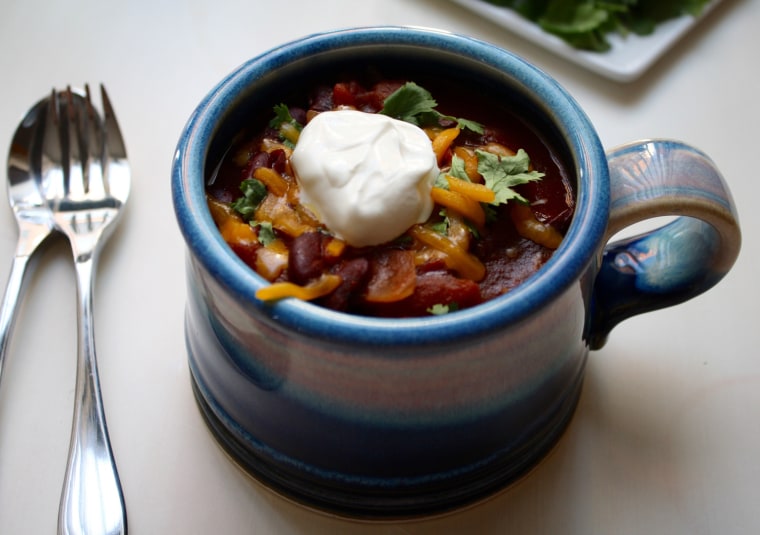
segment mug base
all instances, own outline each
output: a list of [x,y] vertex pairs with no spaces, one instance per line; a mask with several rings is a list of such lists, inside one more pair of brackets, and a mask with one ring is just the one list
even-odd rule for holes
[[306,472],[297,473],[261,455],[248,445],[244,439],[232,432],[216,414],[191,370],[192,389],[202,416],[213,437],[233,462],[265,487],[287,500],[324,514],[363,521],[395,521],[442,515],[471,506],[487,499],[516,481],[545,457],[561,437],[572,418],[580,396],[582,381],[578,381],[537,434],[517,450],[510,451],[507,455],[499,456],[471,470],[464,470],[454,475],[437,479],[435,483],[430,483],[411,488],[389,485],[383,488],[365,488],[318,479]]

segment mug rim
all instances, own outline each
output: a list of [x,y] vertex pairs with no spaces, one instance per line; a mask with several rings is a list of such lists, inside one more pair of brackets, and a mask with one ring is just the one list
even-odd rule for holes
[[[337,30],[310,35],[279,46],[246,61],[212,88],[192,113],[179,138],[172,166],[172,195],[175,214],[190,255],[224,286],[283,329],[300,335],[343,342],[379,345],[416,345],[468,338],[506,327],[535,313],[579,280],[585,269],[598,253],[606,230],[609,211],[609,180],[606,156],[592,123],[572,96],[545,72],[509,51],[475,38],[435,29],[406,26],[375,26]],[[443,315],[407,318],[381,318],[334,311],[309,302],[291,298],[265,304],[254,297],[256,290],[270,283],[239,259],[223,240],[208,211],[205,196],[205,162],[209,145],[228,108],[253,80],[288,63],[314,55],[359,46],[386,46],[390,45],[436,49],[507,72],[526,90],[530,92],[559,129],[573,156],[577,178],[576,209],[570,226],[559,248],[540,269],[510,292],[470,308]]]

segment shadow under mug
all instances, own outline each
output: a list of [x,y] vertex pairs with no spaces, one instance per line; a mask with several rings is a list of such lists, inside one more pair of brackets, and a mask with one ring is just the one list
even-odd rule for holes
[[[241,467],[273,490],[299,503],[335,514],[374,519],[426,515],[454,509],[491,495],[525,473],[552,447],[569,422],[578,400],[588,351],[602,346],[612,326],[633,315],[682,302],[712,287],[728,272],[739,252],[740,232],[730,191],[712,161],[699,150],[677,141],[653,140],[634,143],[605,153],[592,125],[572,97],[545,73],[503,49],[471,38],[420,28],[376,27],[313,35],[274,49],[248,61],[219,83],[196,108],[180,138],[171,174],[175,213],[187,246],[186,340],[195,397],[215,438]],[[577,179],[577,206],[573,221],[559,249],[539,271],[514,291],[476,307],[437,317],[398,319],[369,318],[335,312],[290,298],[273,304],[258,302],[253,293],[267,283],[242,263],[223,242],[206,208],[204,181],[244,124],[264,117],[293,91],[304,91],[317,76],[371,67],[400,76],[435,75],[455,78],[472,87],[472,96],[487,93],[509,102],[568,159]],[[619,243],[607,244],[612,234],[640,220],[663,215],[679,216],[663,227]]]

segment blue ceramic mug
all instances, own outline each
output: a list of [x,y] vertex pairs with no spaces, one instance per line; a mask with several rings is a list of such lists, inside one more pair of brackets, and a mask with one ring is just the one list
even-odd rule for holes
[[[368,518],[406,517],[449,510],[488,496],[524,473],[552,447],[571,417],[579,397],[588,351],[602,346],[611,327],[631,315],[682,302],[712,287],[727,273],[739,253],[740,235],[735,208],[727,187],[711,160],[699,150],[675,141],[655,140],[634,143],[606,154],[589,120],[573,99],[549,76],[507,51],[471,38],[418,28],[382,27],[340,31],[306,37],[252,58],[219,83],[197,107],[180,138],[172,171],[173,200],[179,225],[187,245],[186,341],[195,396],[215,438],[245,470],[274,490],[301,503],[337,514]],[[253,296],[267,282],[243,264],[220,237],[207,207],[203,185],[238,130],[296,89],[303,91],[319,72],[348,72],[374,63],[403,73],[454,76],[472,85],[474,95],[484,91],[510,101],[538,129],[555,140],[570,161],[576,179],[577,201],[575,216],[559,249],[539,271],[510,293],[475,307],[441,316],[400,319],[366,317],[336,312],[294,299],[264,304]],[[679,215],[664,227],[621,243],[606,243],[618,230],[643,219],[663,215]]]

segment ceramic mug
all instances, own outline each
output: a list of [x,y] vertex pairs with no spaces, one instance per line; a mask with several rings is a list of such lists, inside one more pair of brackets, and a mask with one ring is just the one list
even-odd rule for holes
[[[546,454],[567,426],[579,398],[588,351],[602,346],[611,327],[631,315],[682,302],[712,287],[727,273],[739,253],[740,231],[731,194],[712,161],[700,151],[677,141],[645,140],[605,153],[593,127],[574,99],[545,73],[507,51],[472,38],[419,28],[375,27],[312,35],[250,59],[213,88],[193,113],[180,138],[171,173],[175,211],[187,248],[186,340],[194,393],[213,435],[237,463],[270,488],[299,503],[341,515],[366,518],[394,518],[438,513],[480,500],[515,480]],[[539,271],[510,293],[475,307],[441,316],[389,319],[344,314],[291,298],[266,304],[253,296],[267,282],[242,263],[220,237],[205,203],[204,182],[243,125],[264,113],[294,89],[303,91],[317,74],[362,68],[376,64],[393,72],[440,74],[470,83],[475,95],[485,91],[511,101],[538,130],[553,138],[569,158],[576,178],[577,204],[574,218],[560,247]],[[679,215],[668,225],[622,243],[607,244],[611,235],[637,221],[660,215]]]

